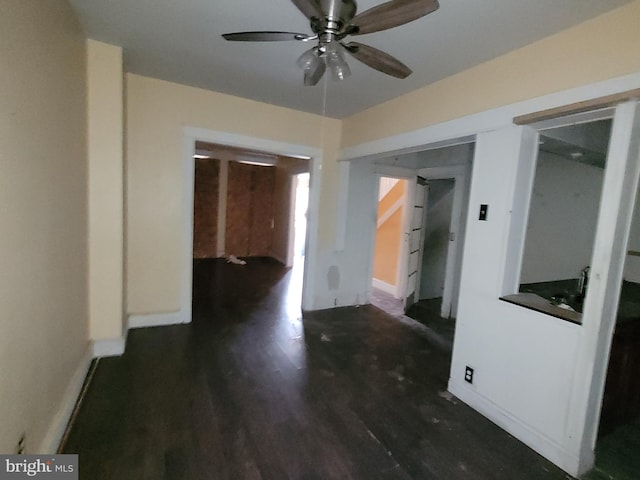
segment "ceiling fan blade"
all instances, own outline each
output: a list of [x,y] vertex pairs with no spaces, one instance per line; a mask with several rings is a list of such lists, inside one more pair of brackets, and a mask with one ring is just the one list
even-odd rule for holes
[[317,0],[292,0],[292,2],[308,19],[317,18],[322,18],[324,15]]
[[408,77],[412,72],[412,70],[394,57],[384,52],[373,47],[355,42],[351,42],[344,45],[346,50],[358,60],[370,67],[386,74],[402,79]]
[[358,28],[352,34],[366,34],[388,29],[402,25],[418,19],[431,13],[439,8],[439,4],[437,0],[391,0],[370,9],[356,16],[351,23]]
[[255,31],[253,32],[240,32],[224,34],[222,35],[226,40],[231,41],[258,42],[288,41],[295,40],[303,41],[311,37],[305,34],[289,32],[269,31]]
[[320,80],[323,76],[326,70],[326,66],[325,62],[320,58],[319,61],[315,64],[313,68],[305,69],[304,74],[304,86],[315,86]]

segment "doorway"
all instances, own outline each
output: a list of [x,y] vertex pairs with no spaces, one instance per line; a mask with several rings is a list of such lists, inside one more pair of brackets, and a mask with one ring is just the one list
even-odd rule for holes
[[310,160],[204,142],[196,141],[194,156],[193,237],[193,283],[207,271],[227,272],[230,268],[221,268],[222,264],[232,264],[232,268],[251,270],[253,265],[259,270],[262,264],[279,264],[290,277],[293,288],[287,295],[287,304],[301,311],[302,286],[305,270],[305,246],[308,226],[307,218],[310,190]]
[[[424,231],[422,245],[422,258],[420,272],[419,287],[416,292],[417,303],[423,303],[437,312],[441,312],[447,272],[448,249],[451,239],[454,194],[455,190],[455,181],[452,177],[448,179],[436,179],[428,181],[426,187],[425,216]],[[448,305],[445,310],[451,310]]]
[[381,176],[378,180],[377,208],[372,277],[372,303],[388,313],[395,315],[400,315],[404,313],[404,288],[403,277],[406,270],[404,263],[406,245],[404,238],[407,226],[408,193],[408,179]]
[[[409,269],[415,268],[415,287],[407,304],[406,315],[411,318],[427,326],[449,343],[453,343],[459,291],[466,218],[469,190],[467,168],[461,167],[429,168],[419,170],[418,186],[422,191],[422,224],[416,259],[409,258]],[[419,215],[414,215],[414,223]],[[411,229],[415,233],[415,224]]]
[[[379,182],[378,209],[375,250],[373,260],[372,303],[385,310],[408,315],[415,319],[424,320],[426,316],[437,320],[455,318],[457,311],[457,306],[467,208],[470,188],[470,172],[474,149],[472,144],[462,144],[399,156],[377,162],[376,171],[381,178]],[[386,221],[394,227],[383,233],[387,236],[380,239],[380,228]],[[379,259],[383,259],[386,271],[379,267]],[[422,315],[427,307],[428,316]],[[380,282],[385,274],[387,281]],[[401,188],[402,194],[393,190]]]
[[302,258],[307,227],[306,214],[309,204],[310,160],[198,141],[195,145],[194,212],[193,258],[230,258],[271,257],[287,266],[292,266],[295,257]]
[[624,265],[623,276],[610,351],[596,446],[596,468],[615,478],[635,478],[640,468],[640,460],[637,453],[640,449],[640,384],[637,380],[640,362],[640,196],[637,192],[635,205]]

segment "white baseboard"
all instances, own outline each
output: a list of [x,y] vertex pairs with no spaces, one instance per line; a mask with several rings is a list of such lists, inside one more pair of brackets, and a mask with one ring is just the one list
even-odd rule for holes
[[595,458],[585,459],[581,462],[579,456],[568,451],[561,445],[532,428],[502,409],[486,398],[476,393],[470,388],[451,378],[448,385],[448,390],[459,399],[476,410],[484,416],[541,455],[571,475],[577,477],[585,473],[592,468]]
[[341,307],[365,305],[365,304],[369,303],[369,296],[367,292],[343,292],[339,293],[335,292],[332,294],[327,294],[320,296],[315,296],[313,299],[313,303],[311,308],[305,309],[305,311],[316,311]]
[[93,340],[93,358],[103,357],[120,356],[124,354],[125,350],[126,339],[123,337],[113,339]]
[[43,454],[55,454],[58,448],[74,409],[78,398],[82,390],[85,379],[93,358],[93,347],[90,343],[85,352],[71,378],[68,384],[63,397],[55,412],[45,435],[36,453]]
[[181,311],[176,312],[155,314],[137,315],[130,315],[128,321],[128,325],[130,329],[175,325],[179,324],[190,323],[191,319]]
[[373,278],[372,281],[372,286],[382,291],[392,295],[396,298],[398,298],[397,295],[398,294],[397,290],[397,286],[393,285],[390,284],[375,278]]

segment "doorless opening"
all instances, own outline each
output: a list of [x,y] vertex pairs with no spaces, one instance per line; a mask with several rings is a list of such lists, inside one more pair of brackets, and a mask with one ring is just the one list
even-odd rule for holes
[[[372,302],[380,307],[379,289],[390,293],[396,301],[392,313],[404,313],[406,309],[411,317],[416,309],[407,309],[417,302],[421,308],[428,302],[431,316],[448,318],[456,316],[462,253],[470,180],[470,170],[473,153],[473,144],[463,144],[382,159],[375,162],[375,172],[381,176],[378,203],[378,220],[375,252],[373,256],[373,289]],[[394,234],[386,233],[387,237],[380,238],[380,228],[387,222],[394,226]],[[387,282],[380,281],[385,271],[379,266],[381,258],[390,266],[386,274]],[[391,188],[401,189],[402,197],[398,191],[393,197]],[[397,280],[389,286],[395,275]],[[388,303],[383,305],[384,309],[389,309]],[[385,182],[393,185],[385,188]],[[392,261],[398,257],[397,265]],[[392,214],[396,216],[394,223]]]
[[[204,270],[220,272],[229,270],[223,264],[237,264],[237,268],[251,269],[255,265],[273,265],[265,268],[276,271],[280,263],[281,275],[290,275],[289,284],[293,290],[287,293],[288,303],[300,310],[305,266],[305,247],[307,224],[306,216],[309,204],[311,160],[205,142],[196,140],[194,150],[193,238],[193,282],[202,277]],[[285,267],[295,266],[295,272],[289,272]]]
[[455,240],[452,236],[451,229],[453,210],[455,183],[455,179],[435,179],[427,182],[427,193],[424,231],[423,250],[418,295],[418,302],[430,303],[434,305],[436,311],[441,311],[447,271],[447,258],[449,243]]

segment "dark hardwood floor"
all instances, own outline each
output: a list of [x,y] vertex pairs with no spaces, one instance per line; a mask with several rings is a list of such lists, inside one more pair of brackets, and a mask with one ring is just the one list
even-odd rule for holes
[[100,360],[91,384],[64,447],[64,453],[79,453],[81,480],[270,479],[400,479],[566,479],[567,475],[445,391],[451,354],[431,342],[428,335],[370,305],[300,315],[300,275],[268,259],[249,259],[246,267],[213,260],[199,260],[194,263],[194,319],[190,325],[131,330],[124,356]]

